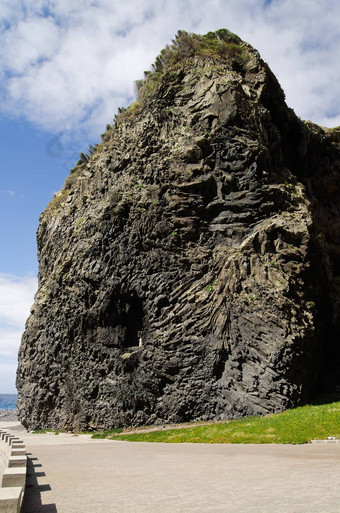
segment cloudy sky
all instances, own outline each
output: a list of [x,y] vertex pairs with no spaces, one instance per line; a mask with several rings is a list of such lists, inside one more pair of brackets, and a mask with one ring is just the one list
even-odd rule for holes
[[333,0],[194,0],[56,0],[0,0],[0,143],[1,147],[0,218],[0,393],[14,392],[16,357],[21,334],[37,286],[35,277],[37,270],[35,236],[39,215],[63,182],[69,170],[78,159],[79,153],[100,140],[100,135],[111,121],[119,106],[126,106],[133,101],[133,81],[142,77],[144,70],[148,69],[163,46],[171,41],[178,29],[201,33],[226,27],[257,48],[277,76],[286,94],[287,102],[301,118],[311,120],[325,126],[340,126],[339,84],[340,80],[340,2]]

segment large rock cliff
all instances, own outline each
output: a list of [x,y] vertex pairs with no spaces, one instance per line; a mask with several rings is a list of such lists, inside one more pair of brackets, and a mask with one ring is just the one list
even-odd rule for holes
[[219,419],[276,412],[299,404],[339,382],[340,212],[340,129],[326,129],[301,121],[285,104],[283,90],[256,50],[225,29],[202,37],[180,32],[171,46],[164,49],[144,81],[137,81],[138,101],[117,115],[113,126],[108,126],[102,142],[80,160],[41,217],[38,232],[39,286],[20,348],[17,380],[19,417],[28,428],[46,427],[75,429],[111,427],[197,419]]

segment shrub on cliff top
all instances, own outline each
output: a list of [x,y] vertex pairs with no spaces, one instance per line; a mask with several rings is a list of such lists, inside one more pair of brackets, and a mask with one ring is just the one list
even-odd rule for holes
[[233,69],[237,69],[241,66],[244,59],[244,47],[241,46],[242,40],[236,35],[225,29],[221,29],[215,32],[210,32],[205,35],[198,35],[179,30],[171,44],[166,46],[157,57],[151,71],[144,72],[145,79],[135,81],[138,102],[142,103],[156,87],[165,71],[183,60],[189,60],[198,55],[203,55],[218,58],[225,62],[230,62]]
[[210,32],[205,35],[190,34],[182,30],[178,31],[171,45],[167,45],[160,53],[152,67],[153,72],[161,72],[165,68],[174,64],[184,58],[190,58],[196,55],[207,55],[228,59],[242,56],[241,39],[236,35],[225,29],[221,29],[215,32]]
[[165,73],[182,61],[190,61],[194,57],[198,55],[205,56],[219,60],[225,63],[229,63],[232,70],[236,71],[240,70],[245,59],[245,48],[244,44],[240,38],[226,29],[221,29],[214,32],[210,32],[205,35],[199,35],[179,30],[171,44],[166,46],[157,57],[154,64],[151,67],[151,71],[144,71],[144,78],[135,82],[137,101],[126,109],[124,108],[118,109],[118,113],[115,117],[115,121],[120,121],[124,120],[129,121],[142,111],[144,104],[147,99],[157,87]]

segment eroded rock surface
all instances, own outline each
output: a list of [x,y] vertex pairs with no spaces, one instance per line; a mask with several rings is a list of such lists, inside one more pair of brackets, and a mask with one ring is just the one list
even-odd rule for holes
[[39,287],[20,347],[17,385],[19,418],[30,428],[46,427],[75,429],[98,428],[203,419],[219,419],[281,411],[301,403],[339,380],[340,204],[340,132],[300,121],[284,102],[284,95],[274,76],[255,50],[226,31],[217,36],[230,49],[220,56],[207,45],[217,35],[206,35],[207,51],[189,50],[150,74],[141,88],[141,101],[119,115],[88,162],[79,162],[65,182],[64,187],[42,214],[38,231]]

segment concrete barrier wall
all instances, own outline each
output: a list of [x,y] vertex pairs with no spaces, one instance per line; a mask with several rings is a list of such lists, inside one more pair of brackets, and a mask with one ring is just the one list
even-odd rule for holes
[[20,513],[22,505],[25,488],[26,480],[27,458],[24,444],[19,438],[0,429],[0,513]]

